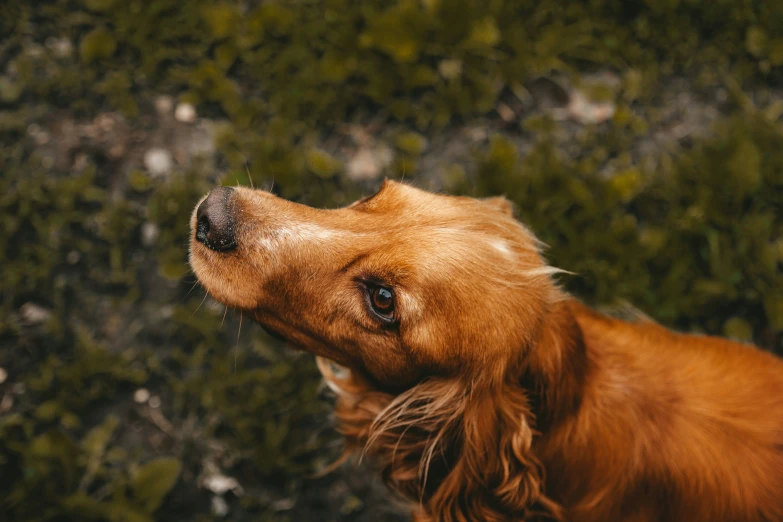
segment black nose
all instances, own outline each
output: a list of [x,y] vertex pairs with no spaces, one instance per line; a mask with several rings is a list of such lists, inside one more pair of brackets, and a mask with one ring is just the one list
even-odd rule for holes
[[216,251],[227,251],[236,248],[236,240],[234,232],[234,221],[229,202],[233,189],[229,187],[217,187],[211,191],[205,200],[198,206],[197,214],[196,240],[202,243],[209,248]]

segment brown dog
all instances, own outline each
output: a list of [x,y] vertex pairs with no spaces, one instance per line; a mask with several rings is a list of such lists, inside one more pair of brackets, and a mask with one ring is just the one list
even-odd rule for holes
[[[535,237],[514,218],[505,198],[477,199],[432,194],[400,183],[386,182],[378,193],[339,210],[318,210],[245,188],[217,188],[200,203],[192,219],[191,264],[199,280],[216,299],[253,316],[262,326],[317,356],[326,381],[339,395],[336,413],[349,447],[373,455],[390,487],[415,503],[417,521],[514,521],[541,518],[557,520],[647,522],[783,521],[783,361],[754,347],[715,338],[674,333],[651,322],[627,323],[592,311],[564,293],[551,281],[554,270],[543,263]],[[346,377],[337,375],[331,361],[351,370]]]

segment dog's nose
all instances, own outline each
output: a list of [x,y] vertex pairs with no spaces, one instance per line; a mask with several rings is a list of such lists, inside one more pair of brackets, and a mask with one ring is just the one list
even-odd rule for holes
[[205,200],[198,206],[197,214],[196,240],[215,251],[228,251],[237,247],[234,231],[234,224],[229,202],[233,189],[229,187],[217,187],[211,191]]

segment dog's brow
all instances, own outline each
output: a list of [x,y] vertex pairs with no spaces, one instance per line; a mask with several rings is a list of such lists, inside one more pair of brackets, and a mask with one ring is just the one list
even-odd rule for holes
[[357,263],[364,259],[370,255],[367,253],[362,253],[354,258],[339,269],[339,273],[345,273],[353,266]]

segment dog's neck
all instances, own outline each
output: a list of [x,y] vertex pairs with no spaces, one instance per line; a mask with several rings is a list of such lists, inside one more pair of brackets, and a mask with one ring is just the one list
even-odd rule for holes
[[543,322],[537,338],[525,353],[525,369],[523,379],[523,385],[529,394],[536,420],[536,426],[539,431],[543,431],[576,412],[580,405],[588,372],[589,363],[583,335],[575,316],[575,309],[582,305],[572,299],[568,298],[553,305]]

